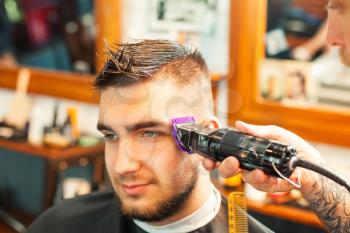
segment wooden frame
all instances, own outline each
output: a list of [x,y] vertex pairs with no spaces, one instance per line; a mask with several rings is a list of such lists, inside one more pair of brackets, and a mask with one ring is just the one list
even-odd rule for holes
[[229,91],[229,108],[228,116],[230,125],[233,126],[236,120],[243,120],[251,123],[260,124],[272,124],[279,125],[298,134],[304,138],[315,141],[346,146],[350,146],[350,111],[340,111],[332,108],[314,107],[306,108],[283,106],[279,104],[268,103],[258,99],[258,70],[259,62],[264,58],[264,37],[266,26],[266,16],[267,0],[240,0],[238,1],[231,1],[231,9],[230,50],[230,58],[228,79]]
[[[71,73],[59,71],[46,70],[37,68],[31,68],[31,78],[28,89],[29,93],[40,94],[92,103],[97,103],[98,99],[93,90],[91,84],[93,80],[94,76],[90,75],[75,73]],[[95,0],[94,8],[95,12],[97,34],[96,35],[96,67],[98,71],[104,62],[105,58],[103,45],[105,40],[109,42],[117,42],[121,41],[121,25],[120,8],[121,0]],[[15,89],[18,71],[21,67],[11,68],[0,67],[0,87],[11,89]]]
[[[31,75],[30,82],[28,88],[28,92],[34,94],[39,94],[62,98],[65,98],[80,101],[91,103],[97,103],[98,99],[94,94],[91,84],[92,84],[93,76],[57,71],[53,71],[31,68]],[[8,68],[0,67],[0,71],[1,75],[0,80],[0,87],[10,89],[15,89],[16,85],[17,75],[20,67],[16,68]]]

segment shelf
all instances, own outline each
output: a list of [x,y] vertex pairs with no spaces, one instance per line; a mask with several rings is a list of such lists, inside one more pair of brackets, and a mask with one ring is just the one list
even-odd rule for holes
[[[29,85],[28,92],[34,94],[38,94],[51,96],[92,103],[98,103],[98,98],[92,87],[93,75],[87,75],[61,72],[38,69],[31,68],[31,76]],[[10,89],[15,89],[16,85],[17,78],[18,68],[8,68],[0,67],[0,87]]]

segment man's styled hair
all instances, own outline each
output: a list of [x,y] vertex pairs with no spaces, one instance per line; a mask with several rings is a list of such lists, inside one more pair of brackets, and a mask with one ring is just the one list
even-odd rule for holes
[[199,51],[190,49],[177,43],[165,40],[143,40],[143,41],[132,43],[125,43],[119,44],[112,48],[107,46],[106,50],[108,59],[105,65],[94,81],[94,85],[96,89],[101,90],[111,86],[116,87],[124,87],[149,80],[155,77],[159,74],[164,74],[175,79],[177,83],[182,84],[190,83],[203,76],[210,82],[208,68]]

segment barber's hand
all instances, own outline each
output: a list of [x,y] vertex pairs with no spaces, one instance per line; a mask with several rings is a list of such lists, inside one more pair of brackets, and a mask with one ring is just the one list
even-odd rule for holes
[[[203,160],[203,165],[206,169],[210,170],[218,167],[219,173],[224,177],[230,177],[242,171],[243,180],[249,183],[259,190],[269,192],[279,192],[290,191],[293,187],[291,184],[284,180],[271,176],[266,175],[263,171],[256,169],[252,171],[241,170],[239,167],[239,163],[237,159],[233,157],[229,157],[220,163],[215,163],[208,159]],[[275,140],[281,142],[292,145],[297,149],[297,156],[318,164],[322,162],[322,158],[318,152],[310,145],[301,138],[291,132],[279,127],[270,125],[271,126],[261,126],[248,124],[237,120],[236,127],[239,131],[258,137]],[[309,177],[306,173],[304,176],[305,170],[301,170],[301,182],[303,187],[303,183],[307,184],[308,182],[307,178]],[[297,175],[295,171],[290,178],[294,181],[297,181]]]

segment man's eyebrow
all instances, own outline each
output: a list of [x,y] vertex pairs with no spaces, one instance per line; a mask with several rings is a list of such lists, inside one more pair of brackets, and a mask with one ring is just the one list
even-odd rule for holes
[[130,132],[135,131],[146,128],[159,127],[164,127],[168,128],[170,127],[169,124],[163,122],[157,121],[145,121],[147,122],[142,122],[131,125],[126,127],[127,131]]
[[[147,121],[145,122],[141,122],[126,126],[126,130],[129,132],[135,131],[146,128],[159,127],[161,127],[170,128],[169,124],[163,122],[157,121]],[[115,132],[112,127],[106,125],[102,123],[98,123],[97,125],[97,129],[100,131],[108,131]]]
[[97,125],[97,129],[100,131],[106,130],[104,131],[110,131],[114,132],[114,130],[110,127],[102,123],[98,123]]

